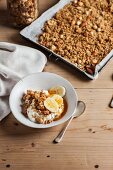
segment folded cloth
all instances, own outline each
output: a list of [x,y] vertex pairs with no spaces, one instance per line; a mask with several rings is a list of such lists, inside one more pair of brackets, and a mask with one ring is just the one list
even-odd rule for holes
[[44,54],[37,50],[29,47],[13,44],[4,42],[0,42],[0,120],[1,120],[10,113],[9,102],[8,100],[9,98],[10,93],[14,85],[23,77],[31,73],[40,72],[43,70],[47,61],[46,57]]

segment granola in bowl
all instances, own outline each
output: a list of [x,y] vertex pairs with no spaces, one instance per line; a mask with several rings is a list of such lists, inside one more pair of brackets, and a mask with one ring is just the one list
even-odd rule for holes
[[66,6],[56,13],[54,17],[46,22],[43,29],[43,33],[38,37],[38,42],[42,45],[48,48],[54,52],[62,57],[69,62],[75,65],[83,71],[84,71],[92,75],[94,74],[95,66],[100,63],[113,48],[113,5],[112,0],[99,0],[95,1],[89,0],[78,0],[80,1],[75,0],[66,5]]
[[43,124],[47,124],[52,122],[52,121],[60,119],[64,114],[67,106],[66,107],[66,102],[65,102],[63,97],[65,96],[65,88],[61,86],[57,86],[59,87],[55,87],[48,89],[50,90],[37,90],[39,91],[27,90],[27,91],[22,97],[22,104],[21,106],[22,110],[22,114],[27,117],[27,118],[33,122],[35,122]]

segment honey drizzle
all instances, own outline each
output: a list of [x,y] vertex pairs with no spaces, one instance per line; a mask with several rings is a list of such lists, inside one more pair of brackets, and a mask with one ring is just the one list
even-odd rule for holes
[[62,113],[59,117],[54,119],[54,121],[56,121],[60,119],[66,114],[68,106],[67,101],[64,99],[63,98],[64,104],[64,109]]

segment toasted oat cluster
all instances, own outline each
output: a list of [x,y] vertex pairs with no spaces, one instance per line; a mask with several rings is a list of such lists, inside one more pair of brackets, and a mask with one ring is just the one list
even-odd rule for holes
[[31,104],[32,102],[34,106],[33,105],[33,109],[38,109],[39,111],[43,110],[43,112],[45,115],[49,114],[49,111],[46,109],[45,108],[43,103],[44,101],[48,96],[49,95],[43,92],[39,92],[30,90],[27,90],[27,94],[26,92],[22,97],[22,113],[27,117],[28,117],[27,112],[27,110]]
[[8,8],[10,13],[10,15],[12,18],[13,22],[16,22],[13,24],[17,25],[21,25],[19,26],[23,25],[21,26],[27,25],[29,24],[37,18],[38,14],[38,4],[37,2],[39,1],[35,0],[7,0],[8,4]]
[[75,65],[82,70],[87,72],[90,74],[94,74],[95,67],[113,48],[113,0],[77,0],[79,1],[75,0],[74,1],[68,4],[62,9],[57,12],[54,17],[46,22],[43,29],[43,33],[39,36],[37,41],[42,45],[45,46],[53,51],[68,61]]
[[35,91],[31,90],[27,90],[27,91],[22,97],[22,102],[21,106],[22,110],[22,114],[26,117],[33,122],[35,122],[45,124],[49,123],[59,118],[62,114],[64,110],[64,102],[62,97],[57,93],[59,88],[59,92],[62,92],[63,96],[64,94],[64,89],[63,87],[59,87],[57,88],[53,88],[48,91],[46,90]]

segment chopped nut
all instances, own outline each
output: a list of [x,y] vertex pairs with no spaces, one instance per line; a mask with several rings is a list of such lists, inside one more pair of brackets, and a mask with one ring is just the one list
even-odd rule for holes
[[82,20],[82,16],[80,16],[79,19]]
[[36,99],[37,99],[41,96],[37,93],[34,94],[35,98]]
[[83,6],[83,2],[79,2],[79,4],[78,2],[79,6]]
[[51,48],[51,50],[55,51],[56,50],[56,46],[54,45],[52,45]]
[[98,27],[97,26],[97,25],[94,25],[93,27],[96,31]]
[[78,1],[79,0],[74,0],[75,5]]
[[72,26],[76,24],[76,21],[74,19],[71,24]]
[[28,18],[27,20],[27,24],[28,23],[32,22],[32,18]]
[[91,33],[92,37],[94,34],[94,32],[92,30]]
[[97,31],[100,32],[101,30],[101,28],[98,28]]
[[81,23],[80,19],[78,22],[77,20],[77,22],[78,27]]
[[93,70],[90,68],[86,67],[87,72],[92,75],[94,74]]
[[79,64],[83,63],[82,62],[79,58],[78,63]]
[[87,17],[90,13],[90,11],[86,11],[86,12]]
[[81,28],[77,28],[76,31],[77,33],[81,33],[82,32]]
[[52,20],[49,20],[47,21],[48,25],[52,26],[53,25],[57,23],[55,21],[51,19]]
[[60,38],[63,38],[64,37],[62,33],[60,36]]
[[89,56],[91,56],[91,52],[88,50],[86,50],[86,54]]
[[56,41],[56,38],[53,38],[53,41]]
[[93,64],[97,64],[98,60],[97,62],[97,59],[94,59],[92,60]]

